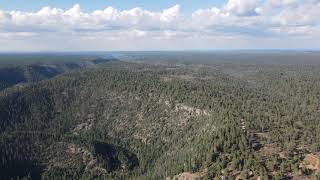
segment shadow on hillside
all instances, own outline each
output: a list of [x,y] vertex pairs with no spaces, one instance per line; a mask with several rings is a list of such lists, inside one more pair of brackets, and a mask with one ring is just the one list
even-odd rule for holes
[[24,178],[35,180],[39,180],[41,179],[41,175],[43,168],[43,167],[36,165],[33,162],[25,160],[12,160],[4,166],[0,166],[0,172],[1,176],[0,179],[3,180],[19,179]]
[[105,168],[109,171],[124,170],[130,170],[139,165],[138,159],[136,155],[133,153],[124,148],[100,142],[96,142],[94,145],[95,152],[98,156],[100,161],[101,159],[104,164],[105,164]]

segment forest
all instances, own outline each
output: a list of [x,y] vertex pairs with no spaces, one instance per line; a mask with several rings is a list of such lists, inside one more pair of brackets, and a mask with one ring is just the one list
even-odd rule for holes
[[0,179],[42,179],[46,180],[65,179],[130,179],[135,180],[164,179],[168,180],[191,179],[242,179],[280,180],[285,179],[320,179],[320,53],[316,52],[258,52],[110,52],[108,56],[99,54],[89,55],[0,55]]

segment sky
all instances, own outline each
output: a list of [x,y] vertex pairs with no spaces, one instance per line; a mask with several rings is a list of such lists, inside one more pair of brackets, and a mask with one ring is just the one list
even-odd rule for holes
[[146,0],[38,0],[0,0],[0,51],[6,52],[11,51],[95,51],[140,50],[220,50],[249,49],[320,49],[320,0],[175,0],[162,0],[156,1]]
[[108,6],[114,7],[118,9],[131,9],[137,7],[154,11],[161,11],[161,10],[172,6],[178,4],[185,6],[180,10],[186,13],[192,13],[192,11],[202,8],[206,8],[216,6],[220,6],[226,1],[222,0],[180,0],[176,1],[172,0],[157,0],[159,1],[153,0],[28,0],[26,4],[26,0],[0,0],[0,9],[9,11],[11,10],[36,11],[46,6],[57,7],[67,9],[71,7],[76,4],[80,4],[82,9],[85,11],[93,11],[98,9],[102,9]]

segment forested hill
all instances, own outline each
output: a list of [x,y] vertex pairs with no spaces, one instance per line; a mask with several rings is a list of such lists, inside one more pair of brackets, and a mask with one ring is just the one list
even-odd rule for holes
[[285,65],[287,66],[222,64],[202,65],[161,65],[128,63],[117,61],[113,61],[91,68],[74,70],[53,78],[34,83],[7,88],[0,92],[0,173],[2,179],[20,178],[34,179],[171,179],[187,177],[210,179],[223,177],[227,179],[239,178],[243,179],[258,178],[264,179],[301,178],[316,178],[319,173],[317,154],[320,150],[319,99],[319,66]]
[[98,56],[88,55],[81,55],[47,54],[6,54],[8,55],[0,54],[0,90],[11,86],[20,83],[29,82],[33,82],[46,79],[51,78],[62,73],[66,71],[75,69],[82,68],[92,67],[98,64],[116,60],[115,58],[111,57],[106,58],[102,58]]

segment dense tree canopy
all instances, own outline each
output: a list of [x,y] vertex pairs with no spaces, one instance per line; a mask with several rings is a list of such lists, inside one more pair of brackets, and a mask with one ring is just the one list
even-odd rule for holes
[[187,172],[193,173],[204,179],[224,177],[228,179],[240,178],[245,179],[260,177],[262,179],[309,176],[316,177],[319,170],[310,169],[305,159],[307,154],[315,154],[320,151],[320,100],[320,65],[284,64],[286,65],[225,63],[217,62],[205,65],[194,63],[178,64],[133,63],[116,61],[107,63],[94,68],[73,70],[51,79],[10,87],[0,91],[0,170],[2,178],[49,179],[163,179]]

